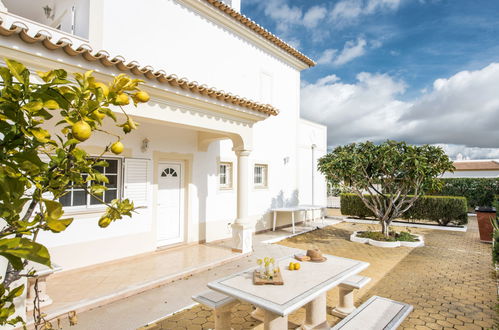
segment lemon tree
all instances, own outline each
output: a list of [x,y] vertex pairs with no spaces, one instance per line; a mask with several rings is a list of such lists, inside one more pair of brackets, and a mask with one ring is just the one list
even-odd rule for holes
[[[109,165],[99,157],[91,157],[80,147],[80,143],[90,139],[96,131],[111,134],[116,141],[101,150],[103,155],[107,150],[119,155],[124,148],[119,136],[107,132],[103,127],[103,122],[107,120],[121,128],[125,134],[137,128],[137,124],[129,117],[121,106],[129,104],[131,99],[136,105],[149,99],[147,93],[139,89],[140,80],[132,79],[125,75],[119,75],[109,84],[97,81],[91,72],[70,74],[60,69],[38,73],[36,78],[22,63],[5,58],[6,66],[0,69],[0,255],[8,260],[7,274],[0,280],[0,325],[14,325],[24,321],[19,317],[13,317],[15,310],[13,302],[26,288],[11,284],[23,276],[32,276],[35,272],[27,267],[29,261],[51,266],[50,255],[46,247],[36,241],[40,231],[63,232],[74,220],[65,216],[60,199],[70,187],[79,187],[108,206],[97,224],[105,228],[114,221],[130,216],[135,209],[133,203],[126,199],[104,203],[101,197],[106,188],[107,178],[95,168]],[[117,122],[117,118],[111,109],[114,105],[120,107],[124,114],[125,122]],[[40,315],[35,315],[36,326],[50,329],[51,325]]]

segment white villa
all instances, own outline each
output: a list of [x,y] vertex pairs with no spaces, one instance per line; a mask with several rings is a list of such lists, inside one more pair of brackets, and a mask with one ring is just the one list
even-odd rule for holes
[[[104,208],[76,188],[64,198],[65,213],[75,217],[73,224],[62,234],[44,233],[39,240],[49,247],[53,261],[66,271],[177,246],[217,241],[233,237],[233,249],[242,252],[252,251],[252,233],[271,229],[272,223],[272,208],[305,204],[326,205],[326,186],[324,178],[316,169],[316,160],[326,153],[326,126],[300,119],[300,72],[314,65],[313,61],[240,13],[240,0],[193,0],[1,0],[0,5],[0,58],[12,58],[24,63],[33,71],[62,68],[70,72],[93,70],[98,79],[107,82],[120,73],[145,80],[143,89],[151,95],[151,101],[136,108],[129,106],[127,110],[141,126],[124,137],[125,150],[122,157],[106,155],[110,166],[104,170],[111,184],[104,198],[109,201],[120,196],[132,199],[136,206],[144,206],[132,218],[116,222],[106,229],[98,228],[97,221]],[[97,155],[110,140],[97,134],[83,144],[88,152]],[[277,226],[290,225],[290,214],[278,214]]]

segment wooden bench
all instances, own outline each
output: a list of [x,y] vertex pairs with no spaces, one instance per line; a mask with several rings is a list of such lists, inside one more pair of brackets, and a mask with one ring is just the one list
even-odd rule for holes
[[363,276],[357,275],[353,275],[345,280],[340,284],[338,285],[339,289],[339,305],[332,309],[331,314],[340,318],[343,318],[347,316],[355,310],[354,301],[353,291],[356,289],[360,289],[370,282],[371,278]]
[[214,310],[215,330],[231,330],[231,308],[238,303],[238,300],[234,298],[212,290],[207,291],[202,293],[191,297],[193,300]]
[[385,298],[377,296],[373,296],[331,329],[332,330],[354,330],[358,329],[367,330],[385,330],[396,329],[413,310],[413,306],[408,304],[395,301]]

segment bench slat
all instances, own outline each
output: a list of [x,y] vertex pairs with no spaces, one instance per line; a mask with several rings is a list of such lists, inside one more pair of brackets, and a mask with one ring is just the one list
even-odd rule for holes
[[413,306],[377,296],[373,296],[359,307],[352,313],[331,329],[332,330],[385,330],[396,329],[410,313],[413,309]]
[[371,279],[372,278],[359,275],[353,275],[348,278],[342,282],[341,283],[340,285],[350,287],[354,289],[359,289],[365,286],[365,285],[371,281]]
[[214,309],[222,307],[227,305],[236,301],[236,299],[223,294],[212,290],[208,290],[200,294],[193,296],[192,297],[193,300],[204,305]]

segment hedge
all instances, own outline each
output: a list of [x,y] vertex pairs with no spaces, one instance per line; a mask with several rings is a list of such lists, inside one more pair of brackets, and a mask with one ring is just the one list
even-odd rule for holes
[[470,208],[474,208],[477,206],[482,206],[489,207],[493,205],[494,199],[494,195],[499,195],[499,178],[442,178],[443,183],[443,187],[440,191],[431,193],[431,195],[452,196],[459,196],[466,197]]
[[[467,213],[467,205],[465,197],[447,196],[421,196],[408,211],[399,218],[411,220],[428,220],[437,222],[441,225],[446,225],[452,222],[457,225],[462,225],[466,224],[468,220]],[[362,218],[370,217],[374,217],[373,212],[366,207],[360,198],[354,194],[341,194],[341,212],[343,215],[354,216]],[[367,198],[371,198],[370,195],[366,195]]]

